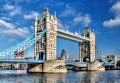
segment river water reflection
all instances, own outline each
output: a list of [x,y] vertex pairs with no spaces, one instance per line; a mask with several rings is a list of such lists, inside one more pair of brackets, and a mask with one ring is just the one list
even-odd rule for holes
[[53,73],[26,73],[26,71],[21,71],[11,70],[13,71],[9,70],[0,70],[0,83],[120,83],[120,71],[118,70],[114,70],[101,72],[89,71],[85,71],[77,72],[69,71],[65,74]]

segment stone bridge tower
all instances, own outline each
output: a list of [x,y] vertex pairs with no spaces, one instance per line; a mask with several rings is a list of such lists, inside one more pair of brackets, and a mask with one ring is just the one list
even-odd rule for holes
[[89,58],[89,62],[94,62],[95,60],[95,37],[94,30],[92,33],[91,30],[89,30],[87,26],[86,26],[84,31],[82,35],[83,36],[90,38],[90,41],[87,41],[79,43],[79,61],[81,62],[85,62],[86,58]]
[[40,60],[56,60],[56,46],[57,30],[57,24],[56,11],[54,17],[52,14],[51,17],[48,11],[48,8],[45,7],[43,14],[41,16],[39,21],[38,21],[36,16],[34,24],[35,37],[39,34],[44,30],[47,29],[47,31],[42,38],[37,41],[34,46],[35,49],[34,50],[35,59]]

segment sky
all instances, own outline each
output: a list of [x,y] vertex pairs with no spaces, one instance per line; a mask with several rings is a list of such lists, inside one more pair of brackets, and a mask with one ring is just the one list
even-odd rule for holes
[[[8,48],[24,40],[33,33],[34,33],[34,20],[37,13],[38,20],[42,14],[46,4],[46,6],[49,10],[50,15],[54,15],[55,10],[56,11],[57,19],[57,26],[60,28],[67,30],[71,32],[78,32],[80,31],[82,34],[87,23],[88,28],[92,30],[94,29],[95,35],[95,41],[96,45],[100,52],[102,56],[104,56],[113,54],[119,57],[120,55],[120,7],[120,0],[33,0],[0,0],[0,50],[3,50]],[[61,54],[62,49],[65,49],[69,54],[69,58],[78,57],[79,55],[79,50],[78,43],[77,43],[70,41],[57,38],[57,56],[60,56]],[[34,49],[33,45],[32,50]],[[97,55],[96,53],[96,57],[98,57]]]

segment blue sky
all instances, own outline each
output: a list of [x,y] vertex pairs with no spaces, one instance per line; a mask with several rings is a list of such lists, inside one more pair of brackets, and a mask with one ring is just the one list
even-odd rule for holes
[[[34,20],[36,12],[38,15],[38,19],[42,14],[46,3],[47,8],[49,9],[49,13],[54,15],[55,10],[56,11],[58,22],[58,27],[68,30],[72,32],[77,32],[80,30],[81,34],[82,33],[84,29],[86,24],[89,26],[87,27],[95,30],[96,38],[96,45],[99,50],[103,56],[105,56],[109,54],[116,54],[114,55],[120,56],[120,42],[119,44],[120,38],[120,0],[72,0],[24,0],[0,0],[0,50],[2,50],[14,45],[21,41],[22,41],[32,34],[34,31]],[[79,52],[78,49],[78,43],[73,42],[61,39],[57,39],[57,54],[60,55],[61,51],[64,48],[69,54],[71,59],[73,57],[78,57]]]

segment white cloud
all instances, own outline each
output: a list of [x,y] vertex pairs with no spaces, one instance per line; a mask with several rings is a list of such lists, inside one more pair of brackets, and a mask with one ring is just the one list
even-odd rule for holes
[[33,32],[34,30],[34,26],[28,26],[30,27]]
[[[10,3],[11,2],[15,4],[28,3],[30,3],[32,1],[33,4],[33,0],[4,0],[7,2],[5,3]],[[36,2],[38,0],[34,1]]]
[[58,28],[69,29],[69,25],[63,25],[60,19],[57,19],[57,24]]
[[0,20],[0,27],[4,28],[2,27],[4,27],[8,29],[14,29],[14,25],[10,24],[12,23],[7,23],[6,21],[2,20]]
[[23,38],[28,36],[29,32],[28,28],[24,27],[26,28],[19,28],[12,30],[2,30],[1,33],[6,36],[10,37],[14,37],[17,36]]
[[91,23],[91,20],[89,15],[87,14],[83,16],[79,15],[76,17],[74,19],[75,24],[82,23],[83,24],[87,24]]
[[38,12],[32,11],[31,12],[31,13],[27,15],[24,15],[25,20],[26,19],[30,19],[35,18],[36,14],[39,15]]
[[2,20],[10,20],[10,18],[6,17],[1,17]]
[[0,20],[0,35],[6,36],[9,37],[15,37],[15,36],[23,38],[28,36],[29,32],[29,29],[25,27],[23,28],[16,28],[16,26],[3,20]]
[[114,18],[116,19],[112,19],[104,21],[103,25],[105,26],[103,27],[107,27],[111,28],[115,26],[119,26],[120,24],[120,18],[118,17]]
[[[62,15],[61,13],[60,17],[71,16],[71,17],[73,20],[74,21],[69,21],[69,24],[73,23],[71,24],[75,25],[79,23],[83,24],[85,24],[83,25],[91,23],[90,15],[88,14],[82,14],[82,12],[78,12],[78,13],[75,11],[77,10],[67,4],[66,5],[65,10],[64,8]],[[62,27],[62,23],[58,22],[59,24],[58,25]],[[58,19],[58,21],[59,21],[59,20]]]
[[62,14],[59,16],[63,17],[64,16],[75,15],[75,10],[67,4],[66,3],[66,7]]
[[12,16],[17,14],[21,14],[21,8],[19,7],[15,7],[15,9],[10,12],[11,17]]
[[9,42],[14,42],[16,40],[12,38],[13,39],[8,39]]
[[115,3],[110,9],[110,11],[112,14],[113,12],[115,16],[114,19],[111,19],[104,21],[103,25],[104,27],[108,27],[111,28],[116,26],[120,26],[120,2]]
[[116,13],[115,14],[120,16],[119,13],[120,15],[120,2],[115,3],[110,9],[110,12]]
[[101,32],[97,30],[95,30],[95,34],[99,35],[100,33],[101,35]]
[[64,2],[52,1],[54,0],[49,0],[49,2],[45,5],[55,7],[60,7],[66,4]]
[[3,6],[5,10],[8,10],[6,11],[10,13],[10,17],[11,16],[18,14],[21,14],[21,7],[19,6],[12,5],[6,4]]
[[9,10],[14,9],[14,6],[6,4],[2,7],[5,7],[3,8]]
[[19,22],[15,22],[16,25],[20,25],[20,23]]

